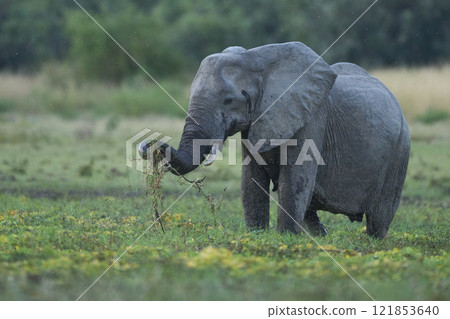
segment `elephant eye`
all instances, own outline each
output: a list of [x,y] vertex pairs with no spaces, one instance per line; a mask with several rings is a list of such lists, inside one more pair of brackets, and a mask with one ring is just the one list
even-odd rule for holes
[[228,105],[228,104],[232,103],[232,99],[231,98],[227,98],[223,101],[224,105]]

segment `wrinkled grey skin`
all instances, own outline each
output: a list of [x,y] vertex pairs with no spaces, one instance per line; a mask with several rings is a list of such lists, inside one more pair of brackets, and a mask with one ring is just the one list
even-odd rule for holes
[[[174,173],[185,174],[196,168],[192,161],[193,157],[192,139],[224,139],[240,131],[243,139],[248,138],[253,145],[260,139],[298,139],[298,147],[288,147],[288,165],[279,165],[280,147],[265,143],[259,152],[269,165],[258,165],[253,159],[249,165],[242,167],[242,199],[246,225],[252,228],[267,228],[269,224],[269,197],[256,183],[268,193],[271,180],[278,193],[279,204],[285,209],[278,209],[278,230],[299,233],[304,225],[315,235],[325,235],[326,231],[316,213],[317,209],[347,215],[351,221],[361,221],[366,214],[368,234],[381,239],[385,236],[399,204],[410,152],[410,139],[408,127],[397,100],[383,84],[358,66],[350,63],[338,63],[330,66],[308,47],[298,42],[291,43],[267,45],[248,50],[240,47],[232,47],[204,59],[191,86],[189,110],[179,148],[176,150],[165,144],[160,147],[163,152],[170,151],[172,156],[171,166]],[[319,166],[316,161],[306,161],[301,165],[294,165],[305,139],[313,139],[327,165]],[[303,75],[273,106],[269,107],[302,73]],[[201,147],[201,159],[210,152],[211,147]],[[243,159],[250,153],[243,146]]]

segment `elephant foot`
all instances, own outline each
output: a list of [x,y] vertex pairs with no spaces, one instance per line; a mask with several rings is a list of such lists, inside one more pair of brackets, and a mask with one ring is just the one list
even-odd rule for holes
[[389,227],[389,223],[386,222],[380,214],[376,215],[366,214],[367,223],[366,224],[366,233],[371,236],[379,239],[383,239],[387,234]]
[[308,230],[311,235],[316,236],[320,236],[322,237],[327,235],[328,234],[323,224],[321,223],[316,211],[314,210],[308,210],[305,215],[305,219],[304,220]]
[[246,227],[251,231],[265,230],[269,229],[269,223],[252,223],[246,222]]

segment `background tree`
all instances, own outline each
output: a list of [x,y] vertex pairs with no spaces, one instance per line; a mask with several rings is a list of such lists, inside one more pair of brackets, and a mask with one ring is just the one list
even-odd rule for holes
[[[273,42],[302,41],[318,53],[323,52],[373,1],[369,0],[297,0],[249,0],[245,1],[231,0],[133,0],[129,1],[109,0],[98,1],[78,0],[140,63],[159,76],[170,76],[175,73],[195,70],[202,59],[209,54],[221,51],[229,45],[239,45],[248,48]],[[23,1],[0,0],[0,69],[21,70],[37,70],[43,62],[55,60],[67,62],[83,77],[117,82],[135,72],[137,68],[97,26],[71,1],[53,1],[49,0]],[[437,0],[380,0],[373,7],[324,57],[328,62],[349,61],[368,67],[396,65],[414,65],[433,64],[448,61],[450,57],[450,2]]]

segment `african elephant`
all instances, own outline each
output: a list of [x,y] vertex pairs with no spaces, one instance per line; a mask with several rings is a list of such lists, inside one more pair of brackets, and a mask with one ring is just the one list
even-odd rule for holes
[[[298,42],[266,45],[247,50],[241,47],[230,47],[220,53],[208,56],[202,62],[191,86],[188,114],[178,151],[162,142],[159,146],[162,153],[171,153],[170,170],[176,174],[186,174],[200,165],[193,160],[196,156],[203,161],[209,153],[208,165],[218,148],[207,144],[197,149],[200,154],[194,154],[193,141],[197,139],[223,140],[241,131],[241,138],[257,148],[242,147],[243,159],[250,155],[251,162],[242,166],[241,192],[246,226],[253,228],[267,228],[269,224],[269,187],[272,180],[274,191],[278,191],[278,230],[298,233],[306,229],[317,235],[325,235],[326,231],[315,211],[322,210],[346,215],[352,221],[361,221],[366,214],[367,234],[380,238],[385,237],[398,206],[406,174],[410,150],[410,138],[408,126],[396,99],[382,83],[357,65],[349,63],[338,63],[330,66],[306,45]],[[305,141],[313,141],[324,163],[313,160],[304,161],[300,166],[297,162]],[[139,147],[144,158],[150,144],[145,140]],[[265,166],[255,160],[257,156],[264,160]],[[283,148],[289,150],[281,158]],[[291,141],[287,148],[283,141]]]

